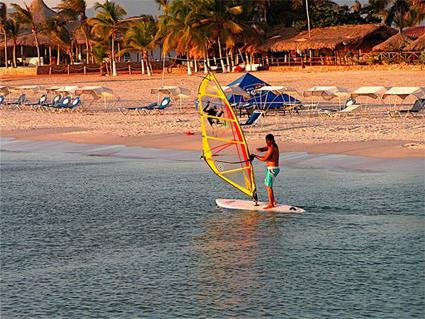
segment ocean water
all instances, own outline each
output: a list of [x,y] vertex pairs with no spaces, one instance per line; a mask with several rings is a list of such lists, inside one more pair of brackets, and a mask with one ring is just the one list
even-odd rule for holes
[[[282,215],[224,210],[216,207],[214,201],[218,197],[239,198],[239,194],[232,188],[221,183],[193,153],[137,150],[118,148],[121,156],[117,156],[118,149],[80,147],[80,151],[59,152],[58,144],[45,144],[43,149],[30,142],[19,149],[7,140],[1,151],[1,318],[341,318],[423,318],[425,314],[425,229],[423,160],[386,161],[326,155],[309,157],[304,154],[286,154],[283,158],[283,169],[277,180],[276,193],[279,201],[303,207],[308,211],[302,215]],[[264,177],[263,167],[257,162],[259,185]]]

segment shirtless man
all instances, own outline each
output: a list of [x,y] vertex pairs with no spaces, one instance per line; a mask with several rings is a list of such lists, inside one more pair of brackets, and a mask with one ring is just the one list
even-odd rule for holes
[[253,154],[252,156],[258,159],[258,160],[266,162],[266,168],[265,187],[268,194],[269,204],[262,208],[267,209],[272,208],[276,206],[276,201],[274,195],[273,188],[273,184],[274,180],[280,171],[279,164],[279,149],[276,143],[272,134],[268,134],[266,137],[266,147],[257,148],[257,152],[266,152],[265,156],[261,156]]

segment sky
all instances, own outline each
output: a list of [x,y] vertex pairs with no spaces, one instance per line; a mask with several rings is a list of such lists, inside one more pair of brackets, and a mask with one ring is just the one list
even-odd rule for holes
[[[133,16],[141,14],[147,14],[158,15],[159,13],[158,6],[154,0],[115,0],[114,2],[121,4],[127,12],[129,16]],[[49,7],[53,7],[60,3],[60,0],[43,0]],[[11,3],[15,3],[22,4],[24,0],[0,0],[1,2],[5,2],[8,6]],[[103,0],[86,0],[88,8],[92,7],[96,2],[103,2]],[[354,0],[333,0],[340,4],[350,4],[354,3]],[[32,0],[25,0],[28,5]],[[363,3],[368,1],[366,0],[360,0]]]

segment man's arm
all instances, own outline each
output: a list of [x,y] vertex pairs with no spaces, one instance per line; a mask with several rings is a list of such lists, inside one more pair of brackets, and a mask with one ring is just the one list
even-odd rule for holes
[[267,152],[264,156],[260,156],[256,155],[254,156],[259,160],[264,162],[266,161],[272,156],[273,152],[273,151],[272,147],[267,147]]
[[262,147],[255,149],[259,152],[264,152],[268,150],[268,148],[266,145],[265,147]]

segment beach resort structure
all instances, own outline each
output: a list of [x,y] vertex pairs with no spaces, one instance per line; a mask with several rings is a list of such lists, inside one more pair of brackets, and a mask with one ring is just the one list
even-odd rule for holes
[[[278,25],[271,27],[265,32],[260,32],[260,43],[244,46],[232,53],[228,52],[225,63],[215,58],[221,56],[220,48],[214,42],[208,52],[209,65],[213,70],[220,71],[225,65],[228,71],[238,69],[238,65],[249,72],[274,66],[352,65],[357,64],[390,63],[422,63],[421,53],[424,49],[425,26],[408,28],[401,33],[392,27],[382,24],[354,24],[317,28],[313,28],[309,31]],[[15,52],[19,66],[36,66],[36,74],[81,73],[85,74],[91,72],[109,73],[113,63],[116,70],[130,74],[141,71],[142,54],[140,50],[131,49],[121,50],[125,45],[123,32],[118,29],[115,41],[115,59],[108,55],[103,61],[95,61],[94,56],[87,52],[96,44],[84,34],[78,21],[66,22],[65,28],[72,36],[72,41],[64,44],[46,31],[45,24],[53,18],[59,17],[58,12],[51,9],[41,0],[32,0],[28,7],[33,17],[35,28],[38,29],[37,39],[40,50],[40,61],[38,60],[34,28],[22,24],[19,33],[15,38],[9,37],[6,41],[8,65],[13,65],[12,60],[13,52]],[[189,63],[197,71],[202,70],[204,57],[195,58],[188,63],[187,54],[171,55],[175,57],[165,63],[170,73],[173,67],[185,69]],[[147,50],[153,69],[161,70],[164,65],[160,60],[161,44],[157,42]],[[5,50],[0,50],[0,64],[5,65]],[[147,19],[141,16],[123,19],[127,20]],[[4,36],[0,40],[0,46],[5,47]]]

